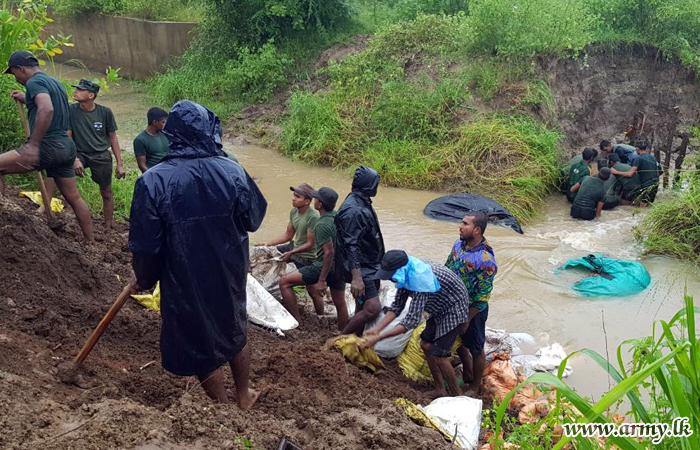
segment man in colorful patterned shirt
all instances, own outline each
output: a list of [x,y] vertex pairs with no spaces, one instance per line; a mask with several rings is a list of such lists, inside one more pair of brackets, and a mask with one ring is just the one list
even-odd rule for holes
[[454,245],[446,263],[447,267],[460,276],[469,294],[469,318],[468,327],[463,337],[463,344],[457,351],[463,363],[463,380],[468,386],[465,395],[472,396],[477,395],[486,362],[484,350],[486,321],[488,316],[488,301],[493,288],[493,281],[497,272],[497,265],[493,250],[483,236],[487,226],[488,218],[483,212],[475,211],[465,215],[460,226],[460,237]]

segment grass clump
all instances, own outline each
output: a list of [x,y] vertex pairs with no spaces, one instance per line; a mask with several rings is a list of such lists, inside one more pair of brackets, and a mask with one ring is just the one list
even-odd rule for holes
[[[503,78],[515,74],[518,69],[500,70],[497,64],[481,66],[484,71],[463,63],[466,18],[462,15],[452,16],[421,16],[414,20],[387,27],[375,35],[364,50],[328,67],[328,89],[314,93],[299,91],[294,93],[288,103],[288,118],[283,122],[282,147],[284,152],[294,158],[312,163],[344,168],[365,164],[378,170],[384,183],[395,186],[422,189],[466,190],[491,197],[500,202],[522,221],[533,219],[555,180],[560,136],[535,120],[518,114],[502,115],[475,114],[469,104],[472,86],[480,93],[496,93]],[[544,108],[552,101],[544,92],[545,83],[534,85],[529,101]]]
[[700,265],[700,180],[697,176],[690,181],[688,189],[675,195],[672,199],[657,201],[636,231],[637,236],[644,242],[646,253],[661,254],[677,257]]

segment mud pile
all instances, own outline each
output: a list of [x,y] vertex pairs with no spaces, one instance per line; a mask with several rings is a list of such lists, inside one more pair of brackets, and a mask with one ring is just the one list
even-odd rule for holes
[[[65,212],[68,226],[55,234],[34,211],[34,206],[8,189],[10,198],[0,198],[0,427],[0,448],[5,449],[231,449],[244,448],[248,438],[255,449],[275,449],[283,435],[304,449],[426,449],[446,445],[438,433],[412,423],[393,403],[398,396],[425,405],[430,386],[413,384],[404,379],[396,366],[390,363],[387,372],[373,376],[345,363],[339,354],[322,350],[325,340],[331,336],[336,325],[307,314],[300,329],[282,338],[250,325],[249,337],[252,350],[251,376],[254,388],[263,392],[254,410],[243,413],[234,405],[211,405],[195,379],[175,377],[161,369],[159,347],[160,317],[131,301],[125,305],[86,361],[80,386],[68,386],[56,379],[56,366],[72,358],[119,293],[130,273],[126,226],[107,233],[96,220],[97,243],[87,246],[80,243],[81,234],[70,212]],[[230,371],[226,370],[227,386],[233,393]]]

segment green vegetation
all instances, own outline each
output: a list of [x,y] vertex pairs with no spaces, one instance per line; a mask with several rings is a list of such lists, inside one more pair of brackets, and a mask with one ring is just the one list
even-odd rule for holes
[[690,178],[688,190],[675,194],[672,198],[659,201],[654,206],[637,229],[637,236],[644,241],[646,253],[664,254],[680,258],[700,265],[700,179],[696,178]]
[[[692,296],[685,296],[685,306],[668,322],[661,320],[655,324],[653,336],[645,338],[625,341],[617,349],[617,366],[589,348],[568,355],[567,360],[577,353],[587,356],[600,365],[616,386],[595,403],[581,397],[561,380],[566,361],[562,363],[558,376],[542,373],[533,375],[515,389],[499,404],[495,405],[495,419],[493,411],[485,414],[485,423],[493,432],[491,440],[497,448],[502,448],[504,440],[500,433],[504,426],[509,433],[504,439],[524,450],[544,448],[562,449],[572,442],[575,448],[589,449],[602,447],[597,438],[554,436],[550,433],[565,424],[580,423],[613,423],[612,409],[626,397],[632,410],[625,414],[631,422],[658,423],[672,424],[673,419],[687,417],[693,434],[687,437],[667,437],[659,443],[652,443],[649,438],[607,437],[606,449],[611,444],[621,449],[634,449],[695,450],[700,449],[700,440],[697,436],[700,431],[700,342],[696,326],[696,314],[700,314],[700,308],[695,308]],[[513,429],[506,415],[508,404],[518,390],[529,383],[556,389],[556,398],[548,415],[536,423]],[[631,362],[625,365],[624,358],[625,349],[631,354]],[[544,428],[545,433],[538,432]]]
[[[423,16],[382,29],[369,41],[365,50],[327,68],[329,89],[318,93],[296,92],[288,102],[288,118],[283,124],[283,149],[289,156],[313,163],[348,168],[363,164],[370,165],[379,171],[385,184],[423,189],[464,189],[490,196],[502,203],[521,220],[533,219],[555,178],[560,135],[521,113],[507,116],[474,114],[469,106],[471,86],[486,96],[493,96],[504,79],[519,77],[528,72],[517,64],[503,71],[504,66],[478,60],[473,64],[465,63],[464,39],[471,31],[466,16]],[[552,98],[541,92],[547,85],[538,81],[523,96],[523,102],[545,108],[553,106]]]
[[203,19],[205,12],[205,5],[204,0],[53,0],[53,4],[56,15],[75,16],[86,13],[121,16],[150,20],[163,21],[192,22],[199,22]]

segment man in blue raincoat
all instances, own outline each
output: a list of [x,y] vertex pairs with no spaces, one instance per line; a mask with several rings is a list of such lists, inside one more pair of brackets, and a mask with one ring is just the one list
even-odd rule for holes
[[133,267],[138,290],[151,288],[160,279],[162,324],[161,337],[162,364],[165,369],[179,376],[198,376],[206,393],[214,400],[223,403],[228,401],[220,367],[228,362],[232,370],[236,387],[236,399],[241,408],[250,408],[257,399],[258,393],[249,388],[249,348],[247,343],[246,290],[249,255],[248,233],[257,230],[265,215],[267,203],[252,179],[239,164],[227,158],[222,150],[219,119],[216,115],[201,105],[188,101],[179,101],[171,110],[163,132],[170,141],[170,153],[156,166],[147,171],[136,182],[132,206],[129,241],[133,257]]

